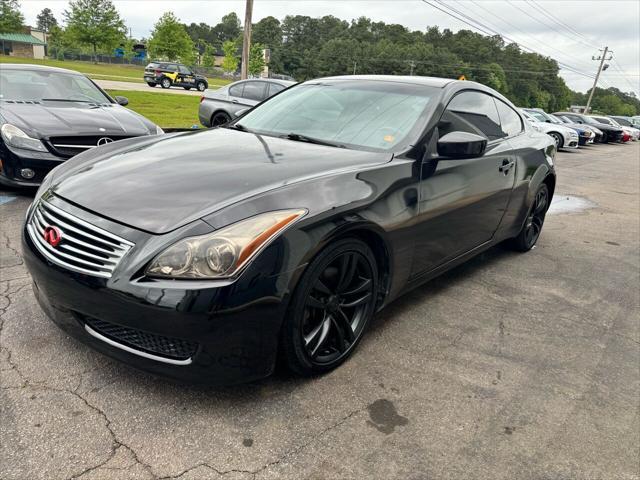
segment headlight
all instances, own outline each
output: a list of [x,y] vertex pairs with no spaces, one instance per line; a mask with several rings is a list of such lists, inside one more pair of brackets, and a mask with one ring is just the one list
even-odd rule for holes
[[165,133],[163,129],[158,126],[156,126],[156,135],[161,135]]
[[46,152],[48,151],[40,140],[30,137],[24,132],[16,126],[9,124],[4,124],[0,129],[1,134],[6,144],[18,148]]
[[185,278],[192,279],[226,278],[232,276],[245,266],[255,255],[279,234],[306,214],[306,210],[296,209],[263,213],[239,222],[209,234],[181,240],[167,249],[153,260],[147,269],[146,274],[155,277]]

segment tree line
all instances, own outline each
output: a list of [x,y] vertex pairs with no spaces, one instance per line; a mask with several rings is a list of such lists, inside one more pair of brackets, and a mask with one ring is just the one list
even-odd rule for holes
[[[329,15],[320,18],[298,15],[287,15],[281,20],[269,15],[252,26],[252,45],[249,68],[250,74],[259,75],[264,66],[263,49],[268,48],[270,52],[270,72],[290,75],[298,80],[330,75],[361,74],[418,75],[457,78],[462,76],[494,88],[519,106],[544,108],[547,112],[565,109],[571,104],[585,104],[588,93],[573,92],[559,75],[560,67],[554,59],[521,50],[517,44],[508,44],[499,36],[488,36],[467,30],[453,31],[430,26],[423,31],[411,30],[401,25],[376,22],[364,17],[348,21]],[[151,58],[214,66],[215,56],[223,56],[222,67],[226,72],[232,73],[238,70],[243,31],[240,19],[232,12],[222,17],[220,22],[213,26],[203,23],[184,24],[171,12],[165,12],[157,22],[149,37],[139,41],[146,44]],[[48,8],[38,16],[38,27],[49,31],[49,50],[62,52],[77,49],[88,49],[91,53],[110,52],[119,45],[125,45],[125,54],[131,54],[131,45],[138,40],[127,38],[126,24],[110,0],[71,0],[64,14],[64,26],[60,26]],[[625,93],[616,88],[596,88],[592,109],[612,114],[635,115],[640,113],[640,100],[632,93]],[[24,21],[17,0],[0,0],[0,31],[19,31]]]

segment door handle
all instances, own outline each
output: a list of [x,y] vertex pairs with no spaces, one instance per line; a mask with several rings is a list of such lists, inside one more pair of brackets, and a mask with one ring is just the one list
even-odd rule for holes
[[499,171],[505,174],[506,176],[509,172],[509,171],[515,164],[514,162],[507,159],[504,159],[499,167]]
[[239,103],[238,100],[234,99],[230,101],[235,104]]

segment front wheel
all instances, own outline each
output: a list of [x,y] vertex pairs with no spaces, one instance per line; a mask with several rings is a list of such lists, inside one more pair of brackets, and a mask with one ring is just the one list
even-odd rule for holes
[[163,78],[161,81],[161,86],[163,89],[167,89],[171,87],[172,83],[170,79],[168,78]]
[[197,83],[197,87],[198,91],[203,92],[206,88],[206,84],[203,82],[201,81]]
[[564,141],[562,135],[556,132],[552,132],[548,134],[553,138],[556,145],[556,149],[559,149],[563,147]]
[[532,249],[535,245],[541,233],[545,218],[549,205],[549,191],[547,185],[543,183],[537,190],[533,203],[530,209],[523,227],[519,234],[510,241],[512,246],[516,251],[526,252]]
[[360,340],[375,310],[378,273],[376,262],[371,250],[364,242],[354,239],[346,239],[329,246],[313,260],[302,277],[296,289],[283,327],[281,340],[282,352],[285,362],[292,371],[305,376],[327,372],[337,367],[349,357]]

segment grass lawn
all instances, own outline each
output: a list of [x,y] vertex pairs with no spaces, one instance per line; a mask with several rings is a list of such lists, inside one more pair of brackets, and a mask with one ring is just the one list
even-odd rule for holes
[[[0,63],[24,63],[45,65],[73,70],[86,74],[90,77],[96,79],[131,82],[140,83],[144,83],[142,76],[144,67],[136,65],[120,65],[100,63],[96,64],[90,62],[72,61],[67,60],[63,61],[50,59],[40,60],[0,55]],[[230,80],[219,78],[209,78],[208,80],[211,87],[222,86],[232,82]]]
[[198,96],[166,94],[146,92],[130,91],[107,90],[111,96],[121,95],[128,98],[129,102],[128,108],[148,118],[161,127],[185,128],[189,128],[193,125],[197,125],[201,127],[198,117],[198,110],[200,98]]

